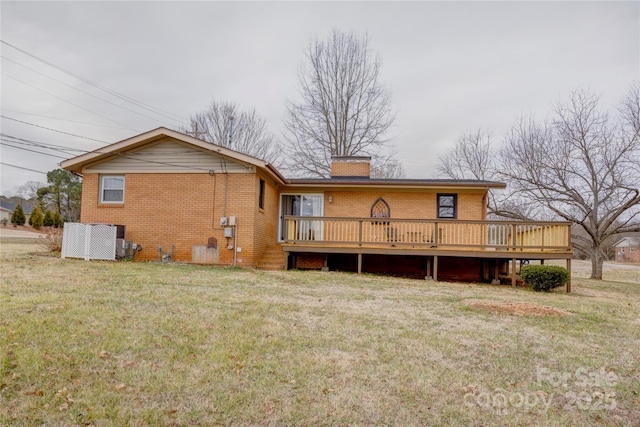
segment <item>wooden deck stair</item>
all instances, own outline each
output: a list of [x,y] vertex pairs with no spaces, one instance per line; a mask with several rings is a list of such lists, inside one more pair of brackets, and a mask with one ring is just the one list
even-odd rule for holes
[[257,268],[261,270],[284,270],[286,260],[284,254],[281,243],[276,245],[271,245],[266,247],[264,253],[262,257],[258,263]]

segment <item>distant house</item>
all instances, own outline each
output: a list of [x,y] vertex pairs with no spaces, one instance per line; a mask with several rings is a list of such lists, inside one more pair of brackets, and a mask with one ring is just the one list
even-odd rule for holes
[[569,266],[572,255],[570,222],[487,221],[487,198],[489,190],[506,188],[505,183],[473,180],[411,179],[378,179],[370,177],[370,157],[334,157],[330,179],[286,179],[274,166],[259,159],[165,128],[159,128],[62,162],[61,167],[83,176],[81,222],[124,225],[127,240],[143,248],[135,259],[144,260],[160,259],[169,250],[174,260],[273,269],[301,268],[381,273],[441,280],[494,281],[505,275],[516,283],[515,260],[564,259]]
[[[6,217],[9,224],[11,220],[11,216],[17,205],[16,203],[6,202],[0,202],[0,220]],[[28,224],[29,219],[32,211],[31,207],[24,204],[22,206],[26,221],[25,220],[25,225]]]
[[640,263],[640,237],[626,237],[621,240],[615,245],[615,261],[622,262],[627,262]]
[[12,211],[10,209],[3,207],[5,206],[0,206],[0,221],[5,221],[10,222],[10,219]]

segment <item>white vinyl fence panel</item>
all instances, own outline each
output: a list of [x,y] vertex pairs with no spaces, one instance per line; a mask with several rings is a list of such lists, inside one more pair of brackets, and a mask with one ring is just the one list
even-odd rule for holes
[[116,254],[116,245],[117,227],[112,225],[100,224],[65,223],[64,227],[61,258],[82,258],[86,260],[115,260]]

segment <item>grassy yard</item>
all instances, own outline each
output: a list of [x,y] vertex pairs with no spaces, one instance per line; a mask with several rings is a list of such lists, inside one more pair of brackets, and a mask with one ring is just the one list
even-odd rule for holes
[[545,294],[499,286],[431,282],[349,274],[310,272],[274,272],[168,264],[67,260],[35,253],[43,250],[33,243],[5,239],[1,245],[0,344],[0,425],[58,425],[135,426],[158,425],[414,425],[529,426],[640,425],[640,286],[635,269],[614,281],[597,282],[574,276],[573,293],[556,292]]

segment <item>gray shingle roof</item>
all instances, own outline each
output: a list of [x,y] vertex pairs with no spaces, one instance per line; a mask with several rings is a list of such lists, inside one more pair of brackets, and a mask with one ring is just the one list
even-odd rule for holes
[[[4,202],[0,202],[0,206],[12,212],[14,211],[17,205],[16,203]],[[26,215],[30,215],[32,211],[32,208],[28,206],[23,205],[22,207],[25,214]]]

